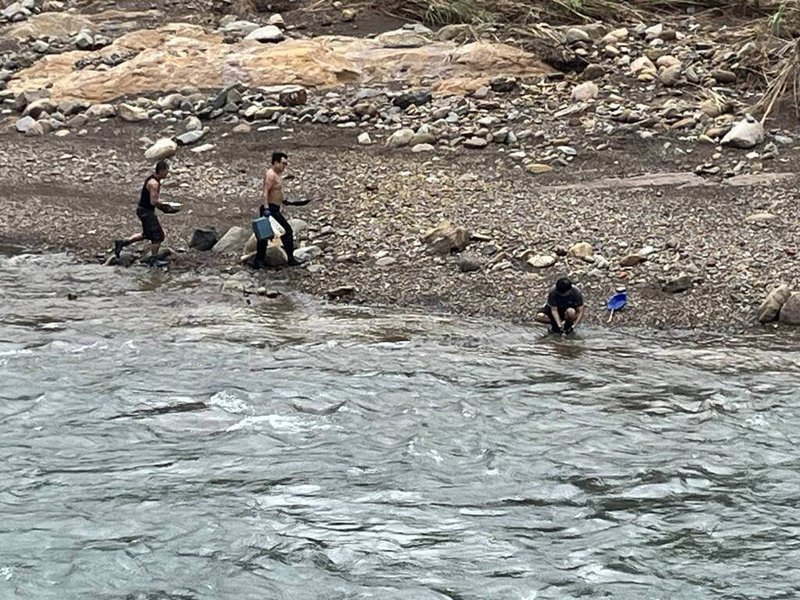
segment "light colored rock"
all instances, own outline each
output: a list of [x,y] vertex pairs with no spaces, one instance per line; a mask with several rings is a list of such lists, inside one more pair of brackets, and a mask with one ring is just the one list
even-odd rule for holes
[[268,20],[268,24],[274,26],[278,27],[282,29],[285,28],[285,20],[281,14],[276,13],[270,16]]
[[238,253],[244,246],[252,234],[250,230],[240,227],[235,226],[230,228],[222,238],[213,246],[212,251],[222,254],[229,253]]
[[257,30],[261,27],[258,23],[240,20],[231,22],[224,25],[221,30],[225,33],[232,34],[237,34],[243,36],[245,36]]
[[414,31],[403,29],[388,31],[378,35],[376,39],[384,48],[403,49],[419,48],[427,45],[431,42],[431,38],[427,35],[421,34]]
[[394,132],[387,140],[386,145],[391,148],[398,148],[408,146],[415,134],[413,130],[408,128],[404,128]]
[[124,103],[117,106],[117,116],[122,120],[126,122],[141,122],[149,120],[149,113],[143,108]]
[[210,143],[206,143],[191,149],[191,152],[198,154],[204,153],[213,150],[216,146]]
[[588,33],[582,29],[573,27],[567,30],[564,37],[565,43],[569,45],[574,44],[580,42],[587,42],[591,39]]
[[294,255],[295,259],[303,263],[312,261],[322,255],[323,251],[320,247],[313,245],[309,245],[295,249]]
[[172,157],[177,153],[177,143],[169,138],[161,138],[146,150],[145,154],[145,158],[150,161],[156,161]]
[[18,120],[15,125],[16,130],[27,135],[43,135],[44,133],[43,126],[31,116],[25,116]]
[[765,212],[755,213],[746,217],[745,220],[746,223],[767,222],[772,221],[777,219],[777,216],[773,214]]
[[780,309],[779,316],[779,321],[782,323],[795,326],[800,325],[800,293],[797,292],[793,292]]
[[744,149],[752,148],[763,142],[765,133],[763,127],[760,122],[750,115],[738,123],[722,138],[721,145]]
[[783,284],[772,290],[758,309],[757,316],[759,323],[765,323],[772,322],[778,319],[779,315],[783,306],[789,299],[792,294],[790,286]]
[[85,114],[87,118],[104,119],[113,118],[116,114],[116,108],[110,104],[101,103],[99,104],[95,104],[91,106],[86,110]]
[[245,36],[245,40],[252,40],[264,43],[276,43],[284,40],[285,36],[281,29],[273,25],[266,25],[268,26],[261,27],[251,32]]
[[371,137],[368,132],[363,132],[357,137],[358,144],[363,145],[371,145],[373,142]]
[[576,86],[572,91],[572,100],[578,102],[587,101],[596,98],[599,93],[599,88],[593,81],[586,81]]
[[656,67],[650,58],[646,56],[642,56],[634,61],[633,62],[630,67],[630,72],[634,75],[638,75],[643,72],[652,72],[654,75],[657,71]]
[[556,262],[556,258],[552,256],[548,255],[537,255],[530,258],[527,262],[531,267],[538,269],[542,269],[552,267]]
[[680,81],[682,68],[680,64],[673,65],[662,68],[659,73],[659,80],[666,86],[673,86]]
[[203,130],[203,125],[199,118],[193,116],[189,116],[182,124],[184,132],[199,131]]
[[593,256],[593,249],[592,245],[586,242],[579,242],[572,245],[568,250],[568,256],[580,259],[585,260]]
[[467,139],[463,142],[463,147],[470,149],[481,149],[485,148],[488,144],[487,140],[484,138],[474,136]]
[[463,227],[456,227],[450,220],[445,220],[424,234],[422,239],[428,246],[429,251],[434,254],[445,255],[455,251],[463,251],[469,242],[471,236],[468,230]]
[[251,128],[250,124],[246,123],[240,123],[234,127],[233,126],[232,132],[242,134],[251,133]]
[[682,275],[668,282],[662,287],[662,291],[673,294],[683,292],[692,288],[693,284],[693,277],[686,275]]
[[412,147],[412,153],[427,153],[435,151],[435,147],[432,144],[423,143],[417,144]]
[[553,171],[553,167],[549,165],[540,163],[527,164],[526,169],[533,174],[539,174],[551,172]]
[[[95,53],[99,58],[128,54],[131,48],[138,49],[136,56],[109,70],[74,70],[74,63],[85,55],[81,52],[67,52],[41,60],[17,72],[8,87],[15,92],[48,88],[56,101],[71,99],[105,103],[126,96],[139,96],[173,88],[178,81],[181,85],[205,89],[227,87],[232,77],[245,82],[252,88],[285,84],[289,73],[293,82],[311,88],[336,87],[368,81],[398,81],[398,72],[411,87],[424,81],[436,81],[432,91],[441,95],[470,93],[500,74],[525,79],[554,71],[530,53],[509,45],[481,41],[462,45],[451,42],[430,42],[423,48],[398,49],[388,53],[378,39],[337,36],[322,36],[311,39],[291,39],[277,45],[244,41],[234,44],[224,43],[224,33],[210,33],[199,26],[182,23],[170,23],[156,29],[143,29],[123,35]],[[68,31],[78,31],[85,25],[81,24]]]

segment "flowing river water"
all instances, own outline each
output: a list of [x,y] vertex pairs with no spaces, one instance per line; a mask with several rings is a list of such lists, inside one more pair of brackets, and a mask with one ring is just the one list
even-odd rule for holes
[[278,301],[221,291],[221,276],[173,275],[137,268],[120,270],[77,264],[65,256],[0,255],[0,598],[123,600],[332,599],[428,600],[609,598],[770,599],[800,597],[800,480],[795,440],[800,437],[799,357],[794,339],[769,335],[751,338],[673,339],[590,328],[571,341],[542,338],[539,328],[362,308],[328,307],[289,292]]

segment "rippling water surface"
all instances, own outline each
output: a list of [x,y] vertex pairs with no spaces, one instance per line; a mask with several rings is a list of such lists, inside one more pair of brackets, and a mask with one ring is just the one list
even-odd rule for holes
[[795,342],[780,338],[674,341],[588,330],[576,341],[541,339],[539,329],[427,316],[321,306],[299,296],[272,301],[221,290],[221,279],[74,265],[66,257],[0,256],[0,599],[399,599],[690,598],[794,598],[800,596],[800,492],[796,440],[800,435],[799,357]]

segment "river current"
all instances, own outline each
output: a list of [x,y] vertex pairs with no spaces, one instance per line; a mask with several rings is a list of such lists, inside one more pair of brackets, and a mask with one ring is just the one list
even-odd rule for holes
[[431,600],[616,598],[769,599],[800,597],[800,479],[796,441],[800,436],[800,355],[786,333],[747,338],[658,337],[587,328],[575,340],[545,339],[536,327],[364,308],[328,306],[288,291],[277,301],[230,291],[220,275],[172,275],[140,268],[119,270],[75,263],[67,256],[0,255],[0,599],[187,600],[214,599]]

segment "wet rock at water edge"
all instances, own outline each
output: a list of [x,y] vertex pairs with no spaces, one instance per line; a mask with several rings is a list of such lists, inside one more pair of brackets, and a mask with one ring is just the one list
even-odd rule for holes
[[354,286],[346,285],[336,287],[328,290],[326,294],[328,298],[332,300],[336,299],[340,299],[352,297],[357,291]]
[[780,312],[783,306],[788,300],[792,292],[788,285],[783,284],[770,292],[759,308],[757,314],[758,321],[761,323],[768,323],[777,320]]
[[189,247],[200,251],[209,251],[216,245],[219,240],[219,236],[215,228],[197,228],[194,232],[190,242]]
[[800,325],[800,293],[793,291],[781,308],[779,315],[779,321],[784,324],[795,326]]

